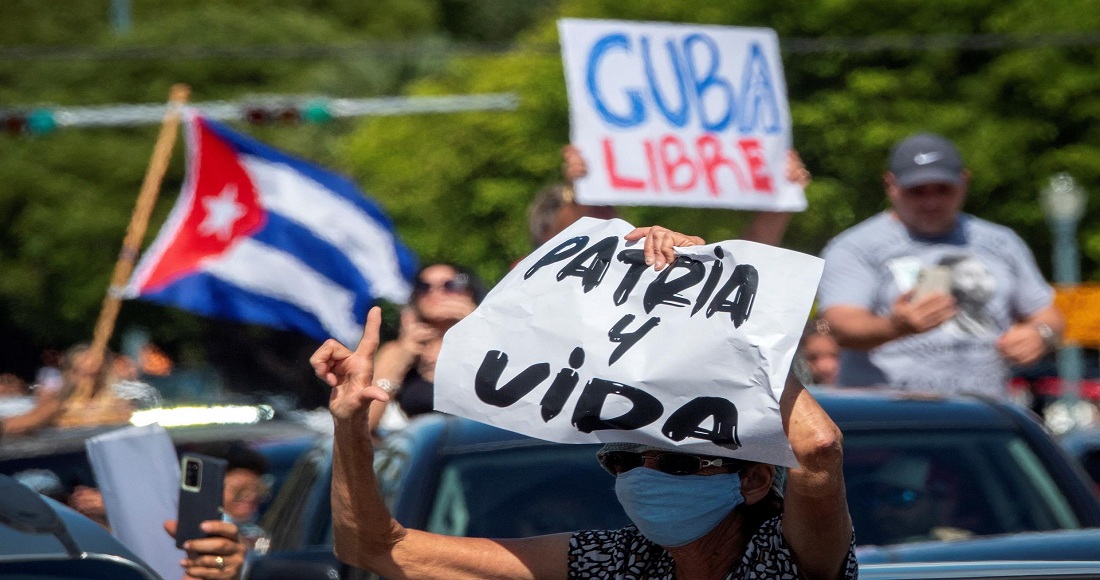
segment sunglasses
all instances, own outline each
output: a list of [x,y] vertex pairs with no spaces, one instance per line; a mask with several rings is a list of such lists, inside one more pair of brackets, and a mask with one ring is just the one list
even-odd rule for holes
[[264,484],[259,484],[255,485],[249,485],[233,488],[225,488],[234,501],[242,501],[253,500],[261,503],[270,499],[271,493],[270,487]]
[[459,274],[454,278],[450,279],[440,284],[431,284],[419,279],[414,282],[413,293],[419,295],[429,294],[433,290],[441,290],[446,293],[455,294],[468,293],[470,286],[469,277],[464,274]]
[[616,476],[642,466],[647,458],[654,460],[657,470],[671,475],[693,475],[707,467],[727,467],[729,472],[738,472],[748,463],[736,459],[715,457],[709,458],[686,454],[676,453],[663,453],[655,455],[645,455],[641,453],[626,451],[610,451],[598,455],[598,460],[604,469]]

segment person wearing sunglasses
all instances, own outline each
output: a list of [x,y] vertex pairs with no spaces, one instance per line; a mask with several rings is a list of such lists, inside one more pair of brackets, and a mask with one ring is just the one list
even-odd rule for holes
[[[389,578],[605,579],[844,579],[857,577],[852,526],[845,495],[840,431],[807,390],[790,374],[779,402],[784,429],[799,466],[786,471],[786,485],[777,482],[784,475],[773,465],[685,453],[672,449],[618,443],[604,446],[597,458],[615,477],[615,493],[635,525],[617,530],[594,530],[511,539],[453,537],[405,528],[390,515],[381,496],[373,469],[373,444],[364,427],[371,402],[389,400],[391,395],[374,380],[373,356],[378,344],[379,309],[369,312],[363,339],[354,351],[330,338],[310,359],[316,374],[331,387],[330,408],[335,424],[332,492],[335,553],[342,561]],[[630,241],[645,238],[644,255],[658,269],[676,259],[674,247],[704,244],[702,239],[657,227],[636,229],[625,237]]]
[[410,301],[401,311],[399,337],[379,348],[375,368],[376,381],[395,394],[398,405],[394,406],[379,402],[371,406],[369,430],[377,436],[402,427],[409,418],[433,411],[435,365],[445,332],[473,311],[485,293],[482,283],[471,271],[451,263],[433,263],[422,268],[416,276]]
[[870,525],[877,529],[878,534],[891,544],[933,540],[959,539],[971,536],[973,532],[963,527],[965,519],[956,514],[960,498],[952,482],[956,475],[927,457],[902,455],[884,462],[868,478],[853,480],[853,488],[858,490],[870,509]]

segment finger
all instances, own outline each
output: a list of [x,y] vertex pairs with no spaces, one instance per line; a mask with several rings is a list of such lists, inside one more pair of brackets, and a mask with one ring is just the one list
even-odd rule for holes
[[235,543],[239,540],[239,529],[235,523],[219,520],[207,520],[200,524],[201,529],[212,537],[218,537],[225,538]]
[[587,173],[587,166],[578,148],[572,145],[567,145],[562,148],[563,166],[563,173],[566,180],[571,181],[584,177]]
[[689,247],[705,243],[702,238],[695,236],[689,236],[674,232],[670,232],[663,250],[666,259],[666,263],[671,264],[677,259],[676,247]]
[[698,236],[685,236],[686,240],[681,244],[680,243],[681,247],[685,247],[699,245],[706,245],[706,240]]
[[419,316],[413,307],[404,307],[401,312],[401,324],[403,329],[411,327],[420,323]]
[[664,266],[670,264],[676,260],[676,253],[675,248],[678,244],[678,239],[676,233],[669,231],[662,239],[659,248],[660,253],[659,266],[658,270],[663,269]]
[[219,536],[210,536],[212,537],[199,538],[185,542],[184,549],[190,559],[194,561],[200,559],[205,555],[210,555],[212,558],[219,555],[224,557],[235,553],[237,544],[231,539]]
[[367,356],[368,360],[372,360],[379,344],[379,334],[381,322],[381,309],[376,306],[371,308],[368,314],[363,336],[356,350],[356,354],[362,354]]
[[229,566],[228,558],[223,555],[219,565],[218,555],[212,554],[201,554],[188,559],[189,567],[196,568],[205,568],[215,570],[222,570]]
[[466,295],[457,295],[449,302],[457,309],[467,314],[474,311],[477,307],[477,305],[471,297]]
[[418,323],[410,332],[410,337],[414,342],[419,343],[430,341],[438,335],[438,331],[433,327],[429,325],[421,323]]
[[802,168],[802,163],[797,153],[792,149],[787,152],[786,174],[788,181],[796,182],[799,173]]
[[234,577],[235,572],[231,571],[228,565],[223,569],[219,569],[215,566],[207,566],[192,563],[184,566],[187,578],[192,578],[198,580],[219,580]]
[[804,188],[809,185],[812,180],[812,173],[806,168],[797,151],[792,149],[788,151],[786,178],[787,176],[787,180]]
[[647,265],[654,266],[655,269],[660,270],[663,266],[660,248],[665,232],[662,228],[653,227],[646,239],[644,250],[644,256]]
[[624,237],[627,241],[635,241],[647,237],[652,227],[639,227],[626,234]]
[[175,538],[176,534],[177,526],[177,522],[174,520],[167,520],[162,524],[165,530],[171,537]]
[[330,380],[331,371],[334,363],[350,356],[351,352],[348,348],[334,339],[328,339],[314,353],[310,358],[310,363],[316,375],[335,387],[335,383]]

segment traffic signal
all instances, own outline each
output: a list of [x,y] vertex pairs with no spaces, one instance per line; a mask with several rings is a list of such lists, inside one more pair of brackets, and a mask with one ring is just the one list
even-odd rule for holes
[[28,111],[6,110],[0,110],[0,127],[10,135],[33,134],[45,134],[57,128],[57,122],[51,110],[39,108]]
[[326,122],[332,119],[332,115],[328,109],[327,101],[316,99],[299,104],[293,103],[257,104],[246,105],[242,111],[242,116],[245,121],[255,125],[282,124],[296,124],[301,122],[318,123]]

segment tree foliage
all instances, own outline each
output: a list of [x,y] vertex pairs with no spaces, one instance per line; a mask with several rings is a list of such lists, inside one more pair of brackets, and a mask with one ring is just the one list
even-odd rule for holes
[[[1091,192],[1100,187],[1096,117],[1099,77],[1093,74],[1099,57],[1094,45],[1059,46],[1067,34],[1096,31],[1100,16],[1088,1],[1062,2],[1056,11],[1040,0],[884,3],[861,1],[738,3],[715,1],[676,3],[566,0],[560,6],[559,16],[775,27],[781,39],[815,39],[817,45],[783,52],[796,146],[817,178],[808,190],[809,210],[796,216],[787,235],[787,246],[816,254],[834,234],[886,207],[881,180],[891,144],[922,129],[944,133],[959,144],[974,175],[967,211],[1015,228],[1030,242],[1044,266],[1049,265],[1049,238],[1036,194],[1054,172],[1069,171]],[[427,254],[478,265],[489,278],[501,276],[510,262],[528,249],[522,237],[525,205],[541,185],[560,179],[558,150],[568,139],[566,99],[560,59],[554,49],[556,26],[549,18],[524,35],[513,52],[498,57],[457,59],[446,72],[413,84],[413,93],[516,91],[522,102],[516,113],[369,120],[346,143],[346,161],[392,212],[415,248]],[[735,237],[747,217],[732,211],[626,207],[624,217],[640,225],[658,222],[716,239]],[[1086,277],[1094,277],[1100,250],[1100,231],[1087,217],[1082,221]],[[850,49],[856,39],[893,41],[897,48],[881,50]],[[998,40],[985,49],[973,46],[974,38]]]
[[[318,126],[249,128],[256,137],[352,175],[390,212],[404,239],[425,260],[446,259],[472,266],[493,282],[527,251],[526,206],[540,187],[560,180],[560,147],[569,140],[567,102],[554,20],[564,16],[772,27],[780,35],[797,148],[816,177],[808,192],[810,209],[794,217],[785,246],[816,254],[834,234],[886,207],[881,182],[889,147],[900,138],[923,129],[942,133],[958,142],[974,175],[967,211],[1014,228],[1027,240],[1049,275],[1050,238],[1036,195],[1054,172],[1070,171],[1093,198],[1080,233],[1085,279],[1100,278],[1100,209],[1096,192],[1100,187],[1100,79],[1096,41],[1100,15],[1090,0],[901,0],[885,3],[868,0],[737,2],[706,0],[684,3],[643,0],[547,0],[519,3],[508,0],[344,0],[201,2],[134,0],[132,33],[120,36],[109,27],[104,2],[72,2],[63,10],[27,0],[9,0],[0,23],[0,47],[118,49],[160,47],[209,51],[205,58],[20,58],[0,52],[0,106],[162,101],[173,82],[191,83],[195,100],[238,99],[267,94],[320,94],[358,97],[404,93],[419,95],[514,91],[521,98],[517,111],[380,118]],[[12,341],[56,347],[88,337],[154,140],[155,128],[135,129],[61,130],[31,139],[0,136],[0,323]],[[160,307],[127,303],[121,324],[142,324],[196,358],[209,358],[209,322]],[[634,224],[660,223],[715,240],[737,237],[748,216],[734,211],[635,207],[621,211]],[[365,42],[411,42],[317,58],[223,57],[210,47],[349,45]],[[177,154],[149,238],[175,198],[183,171]],[[491,43],[492,51],[453,51],[471,42]]]

